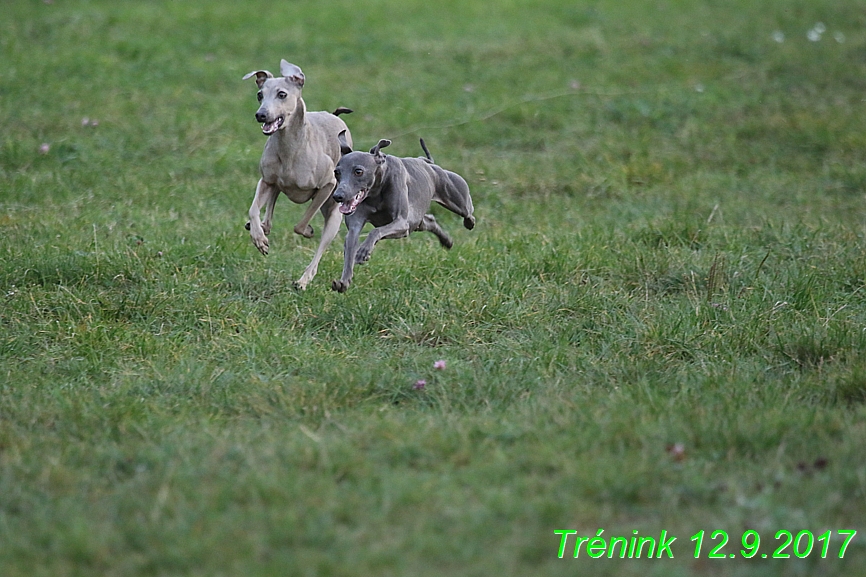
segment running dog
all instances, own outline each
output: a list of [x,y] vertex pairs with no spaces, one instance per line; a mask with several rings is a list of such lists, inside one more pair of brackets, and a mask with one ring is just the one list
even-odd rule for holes
[[[347,290],[351,282],[355,264],[367,263],[377,242],[384,238],[403,238],[415,231],[429,231],[436,235],[443,247],[450,249],[454,243],[428,211],[432,200],[462,217],[465,228],[472,230],[475,225],[474,210],[467,183],[461,176],[436,165],[422,139],[421,145],[426,157],[416,158],[401,158],[383,154],[381,150],[392,143],[384,138],[367,153],[353,150],[346,133],[340,132],[339,137],[342,155],[334,171],[337,182],[332,198],[339,206],[339,212],[343,214],[348,229],[344,249],[344,266],[341,278],[332,282],[332,289],[341,293]],[[359,247],[359,237],[362,229],[368,221],[375,227]]]
[[[315,276],[322,254],[337,234],[342,217],[331,195],[335,186],[334,169],[341,155],[340,133],[344,141],[351,143],[351,136],[345,123],[337,116],[353,111],[342,107],[332,112],[308,112],[301,93],[306,78],[299,67],[282,59],[279,78],[266,70],[253,71],[244,76],[245,80],[254,76],[258,87],[257,95],[260,105],[255,115],[257,121],[262,124],[262,132],[268,137],[260,163],[261,178],[258,182],[247,225],[253,243],[263,255],[268,255],[269,243],[267,236],[271,230],[274,207],[280,191],[295,203],[302,204],[312,201],[299,222],[293,231],[309,239],[314,235],[309,222],[320,208],[325,222],[318,248],[310,264],[295,283],[296,288],[304,289]],[[260,220],[262,207],[266,208],[264,221]]]

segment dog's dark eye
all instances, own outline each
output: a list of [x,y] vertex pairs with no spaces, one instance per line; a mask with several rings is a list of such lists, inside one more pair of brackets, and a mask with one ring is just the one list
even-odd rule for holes
[[337,170],[335,170],[334,173],[334,175],[337,181],[339,181],[341,176],[339,171]]
[[285,99],[287,96],[287,92],[283,91],[279,91],[278,94],[278,98],[281,99]]
[[355,168],[353,172],[355,176],[362,176],[364,173],[363,169],[359,168]]
[[262,92],[258,92],[257,94],[257,98],[260,103],[263,99],[263,95]]

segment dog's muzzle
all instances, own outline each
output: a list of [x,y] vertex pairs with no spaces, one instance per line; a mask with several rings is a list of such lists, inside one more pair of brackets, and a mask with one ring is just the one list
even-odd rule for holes
[[349,199],[345,199],[344,195],[334,195],[334,200],[340,203],[339,210],[343,215],[351,215],[366,198],[369,192],[369,188],[362,188],[359,192]]
[[260,111],[256,113],[256,120],[262,124],[262,132],[266,135],[271,135],[281,128],[285,120],[285,116],[280,116],[272,121],[268,121],[268,115],[264,112]]
[[271,135],[281,128],[284,122],[284,117],[280,115],[275,121],[271,122],[264,122],[262,125],[262,130],[263,134],[267,135]]

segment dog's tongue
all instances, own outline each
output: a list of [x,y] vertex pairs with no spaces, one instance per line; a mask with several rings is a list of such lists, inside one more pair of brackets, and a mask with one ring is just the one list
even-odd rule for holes
[[363,189],[356,194],[353,198],[340,204],[339,206],[339,210],[342,214],[347,215],[352,214],[356,210],[358,206],[367,196],[368,191],[367,189]]
[[267,123],[262,124],[262,130],[264,134],[269,135],[273,134],[279,129],[283,122],[283,117],[278,117],[275,121]]

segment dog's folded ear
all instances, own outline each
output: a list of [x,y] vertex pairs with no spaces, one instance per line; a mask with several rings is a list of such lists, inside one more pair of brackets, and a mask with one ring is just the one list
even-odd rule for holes
[[392,141],[385,139],[381,139],[374,147],[370,149],[370,154],[374,155],[377,163],[382,164],[385,160],[385,155],[381,153],[380,149],[384,148],[390,145]]
[[338,139],[340,144],[341,154],[345,155],[353,151],[351,147],[348,143],[346,137],[346,130],[342,130],[338,135]]
[[282,59],[280,65],[281,74],[290,81],[295,83],[302,87],[303,87],[305,81],[305,77],[300,67],[297,66],[288,62],[284,59]]
[[265,81],[266,80],[274,77],[272,73],[266,70],[257,70],[244,75],[243,80],[246,80],[254,76],[256,77],[256,81],[258,88],[261,88]]

